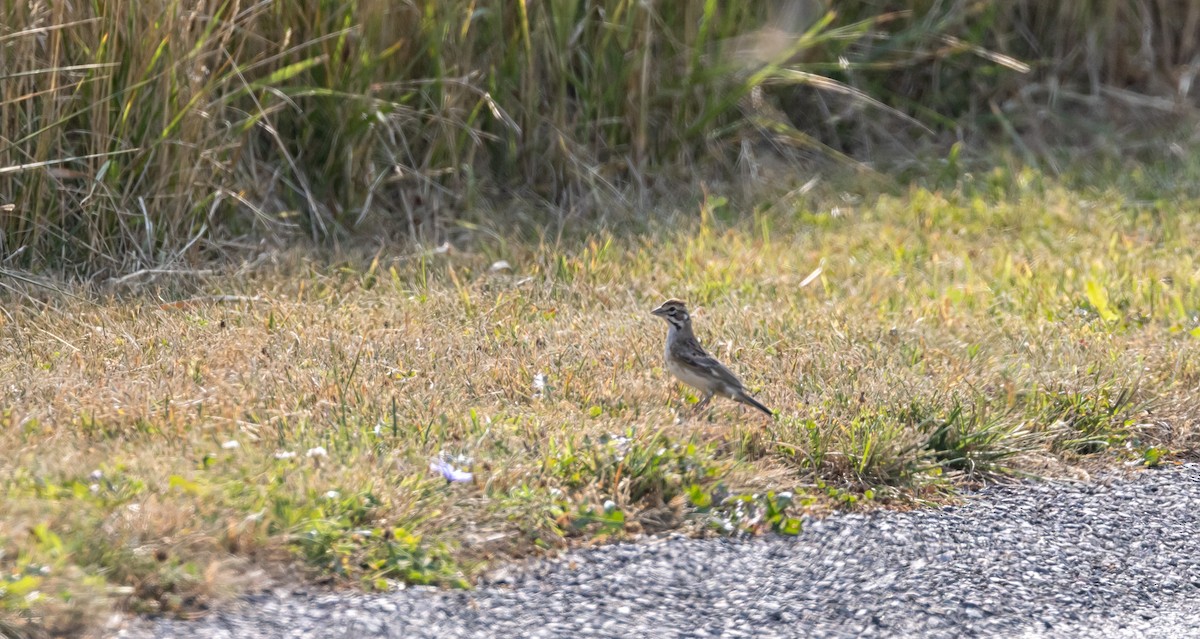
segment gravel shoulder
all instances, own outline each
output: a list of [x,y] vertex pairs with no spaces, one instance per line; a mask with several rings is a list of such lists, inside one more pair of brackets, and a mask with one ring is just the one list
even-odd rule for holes
[[462,592],[415,588],[384,594],[287,592],[259,593],[198,621],[136,620],[116,636],[122,639],[256,638],[543,637],[576,636],[605,637],[1174,637],[1191,635],[1200,624],[1200,465],[1186,464],[1088,483],[1034,482],[992,487],[971,495],[963,505],[934,510],[837,515],[809,523],[798,538],[697,540],[675,537],[574,552],[556,560],[515,567],[474,590]]

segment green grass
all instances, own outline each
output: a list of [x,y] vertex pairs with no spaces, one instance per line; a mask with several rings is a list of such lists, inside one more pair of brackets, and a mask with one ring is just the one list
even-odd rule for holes
[[[111,609],[187,615],[281,576],[376,589],[394,581],[462,586],[494,561],[673,529],[702,534],[795,533],[802,514],[944,502],[962,485],[1007,475],[1072,475],[1127,462],[1150,466],[1195,454],[1200,362],[1200,274],[1191,255],[1200,220],[1183,168],[1176,183],[1163,171],[1131,172],[1104,188],[1069,187],[1027,171],[961,174],[933,190],[915,186],[893,195],[856,197],[832,187],[766,207],[742,209],[714,193],[674,211],[670,223],[631,235],[613,228],[576,233],[556,245],[497,232],[447,252],[418,249],[328,259],[292,251],[277,263],[115,296],[8,293],[0,318],[0,473],[0,608],[57,632],[79,631]],[[659,360],[665,327],[647,312],[667,296],[691,301],[700,337],[779,416],[774,421],[728,402],[687,420],[695,395],[671,383]],[[429,468],[436,458],[474,474],[470,482],[449,482]],[[1150,182],[1160,185],[1154,202],[1128,196]]]

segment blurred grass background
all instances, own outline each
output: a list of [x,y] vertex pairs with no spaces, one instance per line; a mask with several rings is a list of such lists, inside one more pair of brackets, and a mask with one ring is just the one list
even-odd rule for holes
[[138,4],[96,0],[77,3],[19,1],[0,6],[0,266],[96,275],[205,260],[248,238],[333,243],[364,234],[438,241],[462,219],[501,225],[525,222],[530,207],[562,216],[587,216],[616,208],[641,216],[648,198],[706,179],[764,180],[771,161],[781,160],[789,175],[802,162],[900,167],[970,150],[1003,144],[1050,171],[1063,149],[1121,154],[1120,136],[1176,121],[1195,107],[1191,84],[1200,66],[1200,5],[1183,0],[947,1],[898,2],[882,0],[758,2],[591,0],[386,0],[269,2],[152,0]]

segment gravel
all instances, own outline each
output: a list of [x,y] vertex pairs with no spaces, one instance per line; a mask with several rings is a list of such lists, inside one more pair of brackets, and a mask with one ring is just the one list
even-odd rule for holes
[[512,567],[471,592],[415,588],[384,594],[278,591],[250,596],[199,621],[135,620],[117,636],[123,639],[398,637],[989,637],[1175,637],[1192,635],[1200,623],[1200,467],[1193,463],[1085,484],[1046,482],[991,487],[971,495],[963,506],[918,511],[839,515],[807,522],[803,534],[794,538],[696,540],[677,537],[577,551],[558,559]]

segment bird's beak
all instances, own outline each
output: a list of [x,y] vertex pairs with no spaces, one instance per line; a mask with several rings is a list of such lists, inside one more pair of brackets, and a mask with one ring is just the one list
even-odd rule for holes
[[660,306],[651,311],[651,314],[654,315],[659,316],[663,316],[665,312],[664,307],[660,305]]

